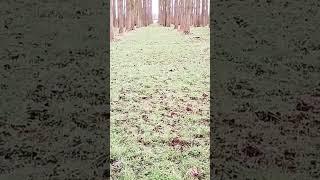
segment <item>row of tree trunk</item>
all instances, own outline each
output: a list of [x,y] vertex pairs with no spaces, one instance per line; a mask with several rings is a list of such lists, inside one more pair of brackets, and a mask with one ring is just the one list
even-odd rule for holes
[[169,27],[173,24],[175,29],[178,29],[186,34],[190,33],[190,26],[198,27],[203,26],[207,26],[209,23],[209,0],[159,0],[159,14],[158,21],[160,25],[164,26]]
[[124,32],[125,31],[129,31],[134,30],[135,27],[139,27],[151,25],[153,20],[152,17],[152,0],[110,0],[110,39],[112,40],[114,39],[115,29],[117,28],[120,34]]

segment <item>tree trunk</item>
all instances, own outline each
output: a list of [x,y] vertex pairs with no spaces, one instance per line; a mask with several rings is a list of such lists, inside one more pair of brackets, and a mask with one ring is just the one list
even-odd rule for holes
[[116,7],[117,9],[116,4],[116,0],[112,0],[113,8],[112,6],[113,18],[113,27],[118,27],[117,19],[116,12]]
[[201,0],[196,0],[196,27],[199,27],[200,25],[200,8]]
[[178,4],[177,8],[178,12],[178,21],[177,19],[178,25],[178,29],[180,32],[182,25],[181,21],[182,13],[182,1],[184,0],[178,0]]
[[161,25],[165,26],[165,0],[159,0],[160,4],[160,25]]
[[161,14],[162,16],[161,11],[161,0],[159,0],[158,3],[158,24],[161,25]]
[[191,13],[191,17],[190,26],[194,25],[194,19],[195,15],[194,14],[194,10],[195,0],[192,0]]
[[181,12],[180,21],[180,31],[184,31],[185,27],[185,0],[181,0],[181,4],[180,8]]
[[151,18],[152,20],[151,16],[152,18],[152,13],[150,7],[151,9],[151,0],[147,0],[147,13],[148,11],[147,21],[149,26],[151,23]]
[[201,26],[205,26],[205,0],[202,0],[202,8],[201,21]]
[[130,31],[130,21],[131,23],[130,16],[130,4],[129,0],[126,0],[126,5],[125,9],[126,15],[126,24],[125,22],[126,26],[126,30],[129,31]]
[[209,6],[208,2],[209,4],[208,0],[205,0],[205,25],[207,26],[209,22],[208,20],[210,19],[208,18],[209,16]]
[[165,0],[166,4],[166,21],[165,25],[166,27],[170,27],[170,13],[171,9],[170,4],[170,0]]
[[150,15],[149,19],[150,17],[150,24],[153,24],[153,19],[152,6],[152,0],[149,0],[149,5],[150,3],[149,9]]
[[189,34],[190,32],[190,27],[191,11],[191,2],[192,4],[191,0],[186,0],[185,5],[185,13],[184,20],[185,18],[184,32],[185,34]]
[[123,0],[118,0],[118,19],[119,33],[123,33]]
[[146,26],[146,0],[143,0],[142,14],[142,22],[143,26]]
[[170,24],[174,24],[174,0],[170,0],[171,11],[170,15],[171,13],[170,20]]
[[175,0],[174,5],[174,26],[175,24],[174,29],[177,29],[178,27],[178,16],[179,18],[178,9],[178,0]]
[[113,9],[113,0],[110,2],[110,40],[112,41],[114,39],[113,26],[113,12],[114,14]]
[[166,26],[167,22],[166,23],[167,19],[167,5],[166,0],[163,0],[163,25]]

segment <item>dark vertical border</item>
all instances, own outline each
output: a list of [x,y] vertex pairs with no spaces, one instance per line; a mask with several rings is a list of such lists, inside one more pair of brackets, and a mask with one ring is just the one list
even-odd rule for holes
[[211,131],[211,179],[254,179],[258,180],[267,179],[304,179],[308,180],[320,178],[319,154],[320,146],[319,140],[320,98],[320,63],[319,2],[311,0],[303,1],[288,1],[260,0],[228,1],[216,0],[211,2],[212,43],[211,48]]
[[91,1],[84,0],[80,1],[45,1],[36,0],[32,1],[0,1],[1,12],[0,33],[0,83],[1,87],[0,94],[0,179],[106,179],[110,176],[109,165],[110,138],[109,79],[109,8],[108,1],[95,0]]
[[214,24],[215,26],[214,19],[214,4],[213,6],[214,1],[212,0],[210,0],[210,20],[209,24],[210,30],[210,157],[209,155],[210,161],[210,178],[211,180],[214,176],[215,178],[214,167],[214,154],[213,154],[214,146],[216,143],[214,141],[214,122],[216,111],[215,113],[215,108],[212,108],[215,106],[214,95],[215,89],[217,89],[214,82],[215,78],[214,78],[216,75],[214,67],[214,57],[215,57],[213,52],[214,44],[214,35],[215,37],[214,30]]

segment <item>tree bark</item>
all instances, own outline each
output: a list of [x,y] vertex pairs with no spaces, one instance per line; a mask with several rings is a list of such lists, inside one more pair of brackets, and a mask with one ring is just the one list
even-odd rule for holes
[[113,3],[112,7],[113,5],[112,9],[113,15],[113,27],[117,27],[118,25],[117,21],[116,10],[114,9],[118,8],[116,6],[116,1],[118,0],[112,0],[112,5]]
[[179,18],[178,9],[178,0],[175,0],[174,3],[174,29],[177,29],[178,27],[178,16]]
[[131,23],[130,16],[130,4],[129,0],[126,0],[125,13],[126,11],[126,24],[125,22],[126,26],[126,30],[129,31],[130,29],[130,21]]
[[118,19],[119,33],[123,33],[123,0],[118,0]]
[[170,27],[171,25],[171,15],[172,17],[171,10],[172,12],[171,8],[172,10],[171,4],[171,0],[167,0],[168,6],[168,22],[167,26]]
[[205,17],[205,25],[207,26],[209,22],[208,19],[209,21],[209,6],[208,2],[209,4],[208,0],[205,0],[205,14],[206,12]]
[[202,8],[201,21],[201,26],[205,26],[205,0],[202,0]]
[[184,31],[185,27],[185,0],[181,0],[181,4],[180,8],[181,12],[180,21],[180,31]]
[[185,34],[189,34],[190,32],[191,13],[191,9],[192,1],[190,0],[186,0],[185,5],[185,19],[184,17],[185,21],[184,32]]
[[197,0],[196,3],[196,27],[199,27],[200,25],[200,8],[201,0]]
[[113,12],[114,14],[113,9],[113,0],[110,2],[110,40],[112,41],[114,39],[113,26]]
[[152,6],[152,0],[149,0],[149,5],[150,3],[149,9],[150,15],[149,19],[150,17],[150,23],[148,24],[153,24],[153,19]]
[[195,0],[192,0],[191,13],[191,15],[190,26],[194,25],[194,19],[195,15],[194,14],[194,10]]

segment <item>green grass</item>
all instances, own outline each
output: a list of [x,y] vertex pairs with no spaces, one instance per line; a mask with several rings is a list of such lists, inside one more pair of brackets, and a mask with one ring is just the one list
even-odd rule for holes
[[[201,179],[209,179],[209,78],[209,57],[210,53],[209,46],[209,28],[192,28],[190,36],[173,29],[152,25],[152,26],[140,28],[124,34],[121,39],[111,43],[111,142],[112,178],[123,180],[148,179],[155,180],[168,180],[193,179],[189,172],[191,168],[197,168],[201,173]],[[172,141],[176,137],[176,142]]]

